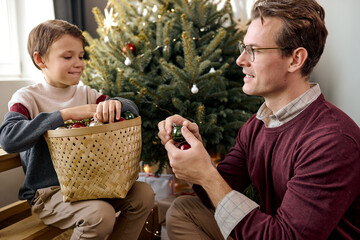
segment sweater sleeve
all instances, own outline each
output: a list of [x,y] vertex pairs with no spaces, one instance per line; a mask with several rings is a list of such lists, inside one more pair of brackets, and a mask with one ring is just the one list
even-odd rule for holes
[[[251,181],[248,174],[246,164],[246,155],[244,150],[245,146],[241,142],[240,138],[242,133],[242,127],[238,133],[236,140],[235,146],[231,148],[229,153],[226,155],[224,160],[220,162],[217,168],[219,172],[224,178],[233,190],[235,190],[239,192],[243,192],[247,186],[251,185]],[[205,190],[199,185],[194,184],[193,189],[199,198],[200,198],[204,205],[210,208],[214,208],[209,197]]]
[[51,130],[55,129],[60,126],[63,126],[64,123],[59,111],[56,111],[51,113],[41,113],[37,115],[34,119],[30,120],[25,116],[18,112],[9,112],[4,116],[4,121],[0,127],[0,144],[4,150],[10,153],[15,152],[19,152],[24,151],[34,146],[47,130]]
[[29,120],[30,118],[30,114],[26,107],[20,103],[17,103],[13,104],[10,108],[10,112],[17,112],[22,114],[28,118]]
[[[241,193],[251,182],[247,170],[245,149],[246,147],[241,142],[240,138],[241,138],[242,129],[240,129],[236,139],[236,143],[235,145],[226,156],[224,160],[219,164],[217,168],[219,172],[224,178],[233,190],[223,198],[217,207],[215,213],[215,218],[222,233],[226,240],[232,231],[242,219],[254,209],[259,207],[259,205]],[[193,185],[194,190],[205,206],[212,208],[214,208],[205,190],[200,185]]]

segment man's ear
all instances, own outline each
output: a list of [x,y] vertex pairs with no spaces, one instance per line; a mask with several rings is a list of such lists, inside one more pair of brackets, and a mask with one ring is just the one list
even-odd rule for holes
[[294,72],[301,69],[303,66],[308,56],[308,53],[306,49],[302,47],[298,47],[300,48],[295,49],[292,54],[291,57],[291,61],[289,65],[288,70],[290,72]]
[[42,57],[39,52],[35,51],[37,52],[34,52],[33,57],[34,61],[38,67],[42,69],[43,68],[47,67],[46,66],[44,62]]

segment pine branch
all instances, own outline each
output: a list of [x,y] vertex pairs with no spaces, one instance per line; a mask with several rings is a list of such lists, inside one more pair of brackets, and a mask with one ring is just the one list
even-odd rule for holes
[[94,15],[95,20],[98,26],[98,29],[103,29],[104,27],[104,17],[101,12],[99,8],[98,7],[94,7],[92,10],[92,12]]
[[173,77],[175,77],[175,81],[183,82],[186,83],[187,81],[187,77],[185,73],[182,69],[180,69],[174,65],[166,62],[162,59],[161,58],[160,62],[163,68],[167,71],[172,74]]
[[195,80],[196,76],[197,78],[198,72],[198,66],[201,58],[199,57],[196,58],[196,63],[194,68],[193,70],[193,74],[190,82],[190,86],[192,86],[194,84]]
[[187,13],[187,15],[189,15],[193,21],[194,19],[195,21],[194,16],[193,14],[190,6],[188,0],[183,0],[184,4],[182,4],[186,7]]
[[200,27],[204,26],[204,24],[206,21],[205,15],[206,9],[206,5],[203,5],[203,1],[202,0],[199,6],[198,13],[199,11],[199,25]]
[[215,37],[210,43],[204,51],[201,57],[203,58],[201,59],[206,59],[210,53],[211,53],[219,46],[221,42],[226,36],[226,31],[222,28],[221,28],[218,33]]
[[190,41],[192,41],[188,38],[188,34],[185,32],[184,31],[182,35],[183,45],[185,58],[185,63],[187,66],[190,73],[192,70],[191,62],[192,60],[195,56],[192,54]]
[[196,120],[200,125],[203,123],[205,112],[205,106],[202,104],[201,103],[197,109]]
[[119,73],[118,77],[119,76],[117,80],[118,84],[118,89],[117,94],[120,94],[121,92],[121,86],[124,75],[124,72],[126,72],[122,69],[118,69]]

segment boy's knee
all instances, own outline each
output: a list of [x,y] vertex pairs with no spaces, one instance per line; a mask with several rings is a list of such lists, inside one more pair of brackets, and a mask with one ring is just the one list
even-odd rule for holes
[[116,214],[114,208],[108,203],[104,201],[94,201],[89,209],[87,215],[81,218],[76,222],[76,226],[74,230],[74,234],[77,234],[79,238],[77,239],[84,239],[88,238],[99,239],[104,239],[108,235],[112,233],[113,229],[116,219]]

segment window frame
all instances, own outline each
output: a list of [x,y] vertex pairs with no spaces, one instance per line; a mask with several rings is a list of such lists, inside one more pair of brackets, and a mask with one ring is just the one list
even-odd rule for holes
[[8,38],[8,46],[4,46],[8,49],[8,55],[3,58],[6,62],[0,62],[0,78],[9,77],[21,77],[21,69],[19,49],[19,40],[17,28],[16,2],[17,1],[11,0],[0,0],[1,6],[5,5],[7,7],[1,9],[1,13],[6,20],[5,26],[3,25],[4,29],[8,28],[8,31],[2,32],[2,38]]

